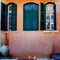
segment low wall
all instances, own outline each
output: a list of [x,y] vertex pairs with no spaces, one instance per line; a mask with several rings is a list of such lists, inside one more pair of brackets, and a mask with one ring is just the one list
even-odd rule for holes
[[42,58],[43,57],[44,58],[49,56],[52,52],[52,48],[53,48],[52,44],[52,40],[44,34],[45,33],[34,31],[36,32],[32,31],[27,31],[29,32],[26,31],[24,32],[9,32],[9,45],[10,53],[13,57],[26,58],[30,56],[31,57],[35,57],[33,56],[37,57],[41,57]]

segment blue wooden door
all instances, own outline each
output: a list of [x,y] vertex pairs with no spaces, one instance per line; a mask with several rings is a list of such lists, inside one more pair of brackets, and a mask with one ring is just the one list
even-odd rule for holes
[[33,3],[28,3],[30,4],[25,4],[24,7],[24,18],[23,16],[24,19],[23,25],[24,23],[23,28],[25,31],[31,31],[38,30],[38,5]]

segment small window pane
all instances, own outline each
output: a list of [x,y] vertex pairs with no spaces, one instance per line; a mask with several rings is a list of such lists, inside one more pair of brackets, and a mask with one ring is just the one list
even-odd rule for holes
[[50,20],[50,16],[47,16],[47,20]]
[[32,4],[29,4],[25,6],[25,10],[37,10],[38,7],[36,5]]
[[51,19],[55,20],[54,19],[54,15],[51,15]]
[[54,30],[54,24],[51,24],[51,29]]
[[12,10],[12,5],[9,5],[9,10]]
[[55,5],[51,4],[47,4],[46,6],[46,10],[49,12],[54,12],[53,6]]

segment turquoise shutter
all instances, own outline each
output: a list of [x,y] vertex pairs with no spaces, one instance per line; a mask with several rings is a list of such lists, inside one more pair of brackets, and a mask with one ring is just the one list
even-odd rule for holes
[[40,11],[41,9],[40,14],[40,18],[41,16],[40,23],[40,30],[45,30],[46,28],[46,8],[45,4],[41,3],[40,4]]
[[23,30],[27,31],[31,30],[31,16],[30,11],[28,11],[24,10],[24,17],[23,20],[24,18],[23,25],[24,23],[23,27]]
[[2,31],[6,31],[7,29],[7,6],[3,3],[1,3],[1,29]]
[[56,4],[54,4],[54,30],[56,30]]
[[16,4],[12,4],[12,14],[11,25],[11,30],[13,31],[17,30],[17,5]]
[[39,27],[38,24],[39,26],[38,22],[39,24],[38,19],[38,9],[31,12],[31,30],[38,30]]

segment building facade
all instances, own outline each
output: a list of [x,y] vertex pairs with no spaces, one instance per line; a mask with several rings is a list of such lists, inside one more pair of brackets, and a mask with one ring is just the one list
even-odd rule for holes
[[23,1],[19,0],[2,0],[2,8],[1,13],[2,11],[1,16],[1,30],[4,36],[3,43],[9,46],[9,50],[11,55],[14,57],[27,57],[29,56],[34,57],[32,56],[41,57],[50,57],[50,54],[56,53],[60,53],[60,26],[59,28],[60,24],[60,20],[59,22],[60,10],[59,12],[60,6],[60,1],[58,0],[21,0]]

